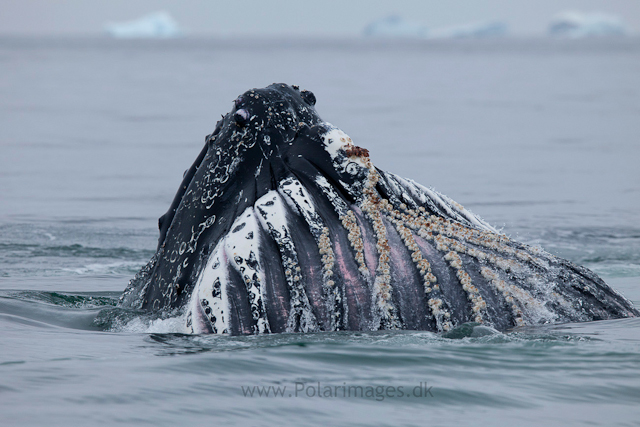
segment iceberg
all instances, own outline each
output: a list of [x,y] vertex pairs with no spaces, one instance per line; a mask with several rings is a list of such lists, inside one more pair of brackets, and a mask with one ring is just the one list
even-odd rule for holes
[[567,11],[558,14],[552,18],[548,28],[549,35],[573,38],[579,38],[593,36],[618,36],[627,34],[627,30],[625,25],[619,17],[600,13],[584,13],[572,11]]
[[429,34],[429,38],[436,38],[440,39],[447,38],[478,38],[501,37],[507,35],[508,30],[508,26],[505,22],[495,21],[494,22],[478,23],[433,29]]
[[368,24],[364,29],[363,34],[368,37],[389,38],[437,39],[464,38],[476,38],[499,37],[503,36],[507,34],[508,27],[506,23],[498,21],[484,22],[440,28],[430,30],[424,25],[407,21],[397,15],[391,15]]
[[365,28],[363,32],[365,36],[369,37],[390,38],[425,38],[427,33],[427,28],[422,25],[404,20],[403,18],[397,15],[391,15],[368,24]]
[[118,38],[172,38],[182,35],[182,32],[175,20],[165,11],[160,11],[148,14],[136,20],[117,23],[108,23],[104,26],[107,33],[113,37]]

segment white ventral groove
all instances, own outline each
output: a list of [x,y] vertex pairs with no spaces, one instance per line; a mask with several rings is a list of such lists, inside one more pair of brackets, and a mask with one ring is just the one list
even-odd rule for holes
[[266,278],[259,259],[260,255],[259,238],[259,225],[254,208],[250,206],[235,220],[231,227],[231,231],[225,239],[225,250],[228,261],[240,275],[245,285],[253,319],[257,323],[255,332],[262,333],[271,332],[265,313],[264,300],[261,290]]
[[190,309],[193,333],[202,333],[207,332],[207,326],[200,323],[202,316],[206,317],[206,321],[210,322],[213,333],[222,334],[228,332],[228,315],[229,311],[228,306],[227,287],[229,278],[227,272],[227,259],[224,248],[224,241],[221,241],[217,246],[208,260],[205,268],[200,275],[191,298]]

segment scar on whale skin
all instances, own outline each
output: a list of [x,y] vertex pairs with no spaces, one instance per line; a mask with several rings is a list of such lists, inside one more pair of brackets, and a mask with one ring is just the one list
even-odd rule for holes
[[428,187],[374,167],[367,149],[356,146],[347,134],[321,119],[315,109],[317,99],[312,92],[283,84],[274,84],[265,88],[249,90],[235,99],[231,110],[219,120],[193,165],[187,171],[168,211],[159,220],[160,236],[156,253],[131,281],[120,298],[119,306],[145,310],[163,317],[182,317],[181,333],[247,334],[356,330],[405,329],[443,332],[467,322],[478,322],[502,331],[524,325],[597,320],[639,316],[637,308],[588,269],[509,238],[456,202]]

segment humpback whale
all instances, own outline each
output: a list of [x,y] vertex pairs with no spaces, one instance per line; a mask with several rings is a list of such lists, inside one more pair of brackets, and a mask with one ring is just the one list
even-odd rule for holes
[[534,247],[512,240],[450,198],[418,183],[374,167],[367,150],[358,146],[340,129],[322,120],[315,109],[316,99],[312,92],[284,84],[273,84],[265,88],[249,90],[235,100],[232,110],[221,118],[193,165],[187,171],[168,212],[159,219],[160,236],[156,253],[129,283],[118,305],[182,319],[185,333],[248,334],[353,330],[405,329],[444,332],[464,323],[477,322],[504,331],[522,325],[600,320],[640,315],[635,306],[589,270]]

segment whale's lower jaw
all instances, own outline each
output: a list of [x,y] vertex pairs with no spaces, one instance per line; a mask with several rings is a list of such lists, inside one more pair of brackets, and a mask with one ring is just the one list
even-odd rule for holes
[[[374,169],[366,156],[358,155],[348,137],[332,132],[323,135],[328,152],[333,153],[336,170],[363,178],[349,184],[332,182],[317,170],[282,178],[276,186],[237,216],[226,236],[214,245],[188,298],[187,330],[194,333],[241,334],[351,330],[409,329],[441,332],[466,322],[479,322],[503,331],[521,325],[597,320],[638,315],[632,304],[588,270],[534,248],[511,240],[447,197],[397,176]],[[359,195],[350,203],[344,192]],[[330,146],[338,137],[339,147]]]

